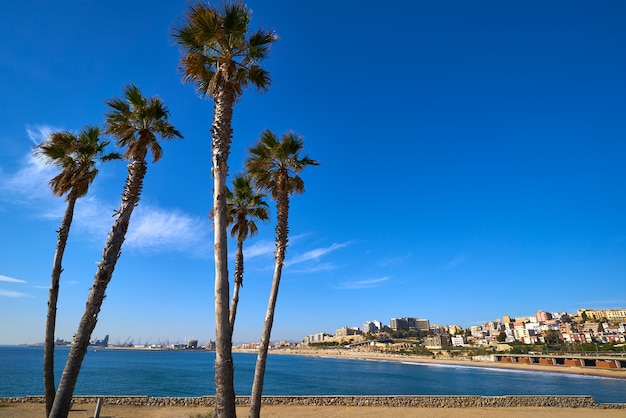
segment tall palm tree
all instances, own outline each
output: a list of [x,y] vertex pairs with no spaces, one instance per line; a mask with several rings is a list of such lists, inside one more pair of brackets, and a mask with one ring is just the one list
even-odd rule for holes
[[233,192],[227,188],[226,192],[227,208],[227,225],[232,225],[230,232],[230,237],[236,237],[237,241],[237,248],[235,260],[234,287],[229,319],[231,331],[234,331],[234,326],[239,296],[239,291],[243,284],[244,261],[243,248],[243,243],[247,238],[255,235],[258,231],[255,220],[265,221],[269,219],[268,206],[264,199],[265,195],[253,189],[249,175],[244,174],[242,175],[236,175],[233,180]]
[[269,74],[258,64],[268,56],[270,45],[278,38],[273,32],[260,29],[253,33],[249,30],[251,11],[241,2],[226,3],[218,9],[201,0],[189,6],[182,23],[173,29],[172,35],[181,50],[180,68],[185,82],[194,82],[201,97],[210,97],[214,102],[213,122],[211,127],[212,139],[213,208],[215,275],[215,311],[216,333],[215,382],[216,389],[215,418],[236,416],[235,409],[234,374],[232,359],[232,333],[229,320],[229,286],[227,260],[227,237],[225,192],[232,132],[232,116],[234,104],[247,86],[253,86],[262,91],[266,91],[270,84]]
[[106,113],[105,132],[114,136],[118,146],[124,150],[123,157],[129,161],[127,179],[121,198],[121,204],[104,247],[101,261],[98,266],[90,293],[87,300],[85,311],[79,324],[61,379],[50,415],[53,418],[67,418],[76,381],[105,296],[105,292],[114,271],[129,224],[132,213],[140,198],[143,182],[147,169],[146,157],[149,150],[155,163],[161,158],[162,150],[157,138],[165,139],[182,138],[181,134],[168,122],[169,112],[159,97],[146,99],[135,85],[131,84],[123,88],[123,99],[115,98],[105,101],[111,109]]
[[288,242],[288,218],[290,197],[294,194],[302,194],[304,190],[304,182],[299,175],[305,167],[319,165],[318,161],[299,156],[303,148],[303,138],[292,132],[283,134],[279,140],[272,131],[266,130],[262,134],[257,145],[251,148],[245,166],[259,188],[269,192],[271,196],[276,202],[277,213],[275,267],[268,305],[260,344],[257,358],[251,396],[250,417],[256,418],[260,417],[261,399],[266,362],[279,286]]
[[34,153],[47,164],[54,165],[62,171],[49,181],[53,195],[60,197],[65,195],[67,206],[59,229],[51,276],[45,334],[43,367],[44,377],[44,389],[46,405],[46,417],[50,412],[55,395],[54,368],[54,357],[56,317],[59,288],[64,252],[68,238],[73,217],[76,201],[87,194],[89,187],[96,177],[98,173],[96,166],[97,161],[106,161],[120,158],[117,153],[105,153],[105,149],[110,142],[101,140],[99,127],[93,126],[86,126],[77,134],[66,131],[52,133],[47,140],[36,146]]

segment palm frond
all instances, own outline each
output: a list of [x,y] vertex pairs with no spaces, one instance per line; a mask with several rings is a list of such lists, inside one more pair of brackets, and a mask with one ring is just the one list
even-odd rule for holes
[[167,108],[159,97],[145,98],[139,88],[133,84],[129,84],[122,89],[123,99],[113,98],[104,102],[112,108],[105,113],[105,132],[114,136],[119,147],[124,149],[124,158],[129,160],[138,159],[144,159],[149,150],[155,163],[162,157],[162,150],[157,138],[165,139],[182,138],[182,134],[169,123],[169,112]]
[[218,9],[208,4],[200,2],[189,6],[182,22],[174,28],[171,35],[180,48],[181,56],[179,66],[183,81],[196,84],[196,90],[201,97],[210,96],[214,98],[220,88],[228,88],[235,92],[235,98],[240,97],[244,89],[251,85],[262,91],[266,91],[271,83],[270,75],[260,67],[259,63],[268,55],[270,46],[278,38],[273,32],[260,29],[253,33],[248,32],[252,13],[241,1],[227,3]]
[[303,148],[303,138],[298,134],[291,132],[281,135],[280,141],[272,131],[266,130],[261,135],[257,144],[249,149],[245,166],[259,189],[268,191],[274,199],[283,194],[301,194],[304,190],[304,182],[299,175],[307,165],[320,165],[317,161],[311,159],[307,156],[301,158],[300,154]]
[[87,194],[90,185],[97,175],[96,161],[107,161],[116,159],[117,153],[106,153],[106,147],[110,145],[108,141],[102,141],[100,137],[100,129],[96,126],[86,126],[77,134],[68,131],[54,132],[43,142],[36,147],[34,151],[46,164],[55,165],[61,171],[48,182],[53,194],[57,196],[67,195],[66,200],[73,198],[79,198]]
[[232,190],[228,188],[226,193],[227,211],[227,225],[232,225],[229,236],[244,240],[254,235],[259,231],[255,222],[256,220],[265,221],[269,219],[268,205],[264,200],[266,196],[264,193],[254,190],[251,177],[246,174],[239,174],[234,176],[232,183],[233,187]]

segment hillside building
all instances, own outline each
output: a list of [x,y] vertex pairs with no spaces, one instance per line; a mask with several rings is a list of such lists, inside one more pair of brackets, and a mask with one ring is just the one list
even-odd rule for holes
[[390,318],[390,328],[395,331],[399,331],[403,330],[410,331],[427,331],[430,329],[430,325],[429,320],[416,318],[402,317],[404,318]]

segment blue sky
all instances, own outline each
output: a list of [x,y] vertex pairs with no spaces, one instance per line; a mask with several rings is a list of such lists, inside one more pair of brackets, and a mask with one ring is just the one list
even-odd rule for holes
[[[272,338],[298,340],[308,334],[403,316],[425,317],[433,323],[470,326],[507,315],[530,315],[539,310],[572,312],[579,308],[626,307],[626,110],[625,3],[617,1],[587,2],[405,1],[383,4],[371,1],[256,1],[246,2],[253,10],[253,28],[273,29],[280,35],[265,66],[274,80],[268,94],[246,91],[234,110],[231,174],[241,170],[246,151],[266,128],[279,134],[292,129],[304,136],[308,155],[322,163],[303,172],[307,192],[291,199],[290,238]],[[141,201],[136,210],[93,337],[147,342],[214,339],[212,233],[208,217],[211,203],[210,136],[212,102],[198,98],[193,85],[183,84],[177,68],[179,53],[168,34],[186,10],[185,1],[3,2],[0,6],[0,144],[0,345],[43,341],[50,272],[64,200],[52,197],[47,184],[55,170],[33,159],[30,149],[50,132],[102,123],[106,99],[120,95],[123,85],[134,81],[146,96],[159,95],[171,111],[171,121],[186,138],[164,143],[163,159],[148,169]],[[64,261],[56,336],[70,340],[76,329],[126,177],[124,162],[103,164],[88,196],[78,201]],[[246,267],[234,342],[259,340],[272,276],[275,213],[270,222],[260,227],[260,234],[246,242]]]

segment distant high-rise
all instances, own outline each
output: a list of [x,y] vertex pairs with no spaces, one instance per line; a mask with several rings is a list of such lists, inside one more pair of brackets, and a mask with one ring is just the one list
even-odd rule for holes
[[396,331],[403,330],[424,331],[428,331],[430,327],[429,320],[416,318],[402,317],[404,318],[390,318],[390,328]]

